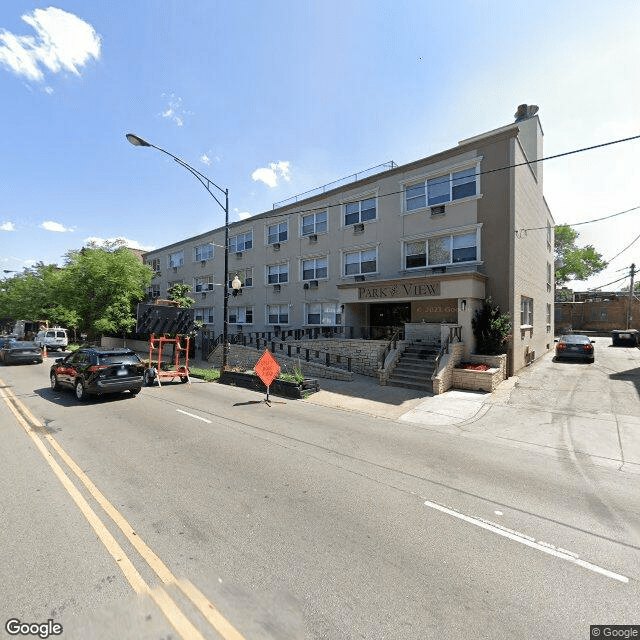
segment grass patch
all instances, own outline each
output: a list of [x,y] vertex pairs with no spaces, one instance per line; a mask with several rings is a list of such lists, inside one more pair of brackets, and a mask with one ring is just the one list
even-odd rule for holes
[[193,368],[189,367],[189,376],[197,378],[202,379],[207,382],[213,382],[218,380],[220,376],[220,371],[216,369],[211,369]]

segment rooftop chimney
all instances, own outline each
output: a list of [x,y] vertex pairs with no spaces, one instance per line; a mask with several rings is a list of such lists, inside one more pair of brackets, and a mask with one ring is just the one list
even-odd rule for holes
[[517,111],[514,115],[516,123],[527,119],[533,116],[538,112],[539,106],[533,105],[522,104],[517,107]]

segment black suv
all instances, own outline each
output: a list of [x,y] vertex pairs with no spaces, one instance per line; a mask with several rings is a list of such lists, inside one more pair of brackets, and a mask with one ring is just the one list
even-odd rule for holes
[[133,350],[125,348],[107,348],[94,347],[80,349],[66,357],[56,359],[50,370],[50,376],[51,388],[55,390],[64,387],[74,389],[77,399],[81,401],[85,400],[88,395],[99,395],[129,391],[133,397],[138,394],[142,388],[145,365]]

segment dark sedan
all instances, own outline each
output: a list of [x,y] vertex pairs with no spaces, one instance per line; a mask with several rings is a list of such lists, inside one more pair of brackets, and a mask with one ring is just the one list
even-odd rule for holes
[[96,348],[81,348],[64,358],[56,359],[50,370],[50,378],[51,388],[55,390],[61,387],[73,389],[78,400],[83,401],[90,395],[99,395],[123,392],[127,391],[134,396],[139,393],[143,385],[143,378],[145,366],[134,351],[124,348],[115,348],[111,349],[95,347]]
[[562,336],[557,340],[555,349],[556,359],[561,359],[582,360],[590,362],[594,362],[595,357],[594,346],[595,342],[591,340],[588,336],[575,334],[577,335],[566,335]]
[[2,345],[0,349],[0,361],[4,364],[29,363],[43,363],[43,357],[41,349],[32,342],[23,341],[19,341],[15,339],[3,339],[0,344]]

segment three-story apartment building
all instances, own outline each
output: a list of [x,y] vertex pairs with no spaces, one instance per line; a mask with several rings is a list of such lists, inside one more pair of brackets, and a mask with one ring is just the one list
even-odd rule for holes
[[553,347],[553,234],[554,222],[543,195],[542,128],[533,110],[519,108],[517,122],[462,141],[455,147],[402,166],[395,165],[377,173],[310,194],[263,213],[229,225],[229,273],[224,274],[224,227],[147,253],[144,258],[157,274],[148,295],[163,298],[170,286],[178,281],[192,286],[196,315],[212,337],[223,332],[223,285],[229,286],[236,273],[244,285],[240,295],[229,297],[229,332],[342,327],[351,338],[377,336],[375,329],[403,327],[408,337],[435,337],[439,341],[442,327],[459,326],[467,354],[474,349],[472,318],[487,296],[511,317],[513,328],[509,344],[511,374]]

